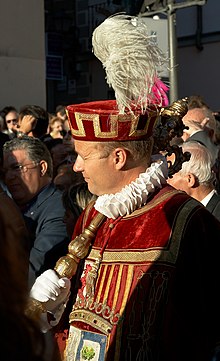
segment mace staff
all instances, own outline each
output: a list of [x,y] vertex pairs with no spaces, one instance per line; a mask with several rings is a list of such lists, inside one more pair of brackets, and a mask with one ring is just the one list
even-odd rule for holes
[[[84,259],[87,255],[89,251],[92,241],[95,237],[98,229],[101,225],[106,217],[104,214],[98,213],[80,235],[76,236],[69,244],[68,249],[68,253],[64,256],[60,257],[55,266],[54,270],[60,278],[65,277],[71,279],[76,273],[80,260]],[[35,319],[39,319],[41,314],[47,312],[45,303],[39,301],[32,298],[30,298],[27,306],[26,313],[29,317]]]

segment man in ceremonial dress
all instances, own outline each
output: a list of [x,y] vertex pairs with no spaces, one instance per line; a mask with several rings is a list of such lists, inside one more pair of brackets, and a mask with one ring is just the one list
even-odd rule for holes
[[[58,262],[54,270],[48,270],[37,279],[31,291],[31,297],[44,304],[45,311],[53,312],[60,331],[57,335],[59,345],[65,344],[64,358],[69,361],[83,360],[104,361],[211,361],[220,338],[220,301],[218,288],[220,283],[219,241],[220,223],[197,201],[167,184],[168,168],[164,153],[166,145],[169,149],[170,134],[176,136],[181,129],[181,120],[187,109],[184,99],[167,107],[163,84],[159,81],[156,70],[161,54],[151,36],[147,37],[145,27],[139,19],[123,15],[116,15],[106,20],[93,33],[93,51],[105,67],[108,83],[115,89],[116,100],[99,101],[68,106],[67,110],[77,155],[74,170],[83,174],[90,191],[98,196],[97,200],[89,204],[80,217],[75,228],[68,255]],[[72,294],[65,310],[69,288],[65,277],[72,279]],[[70,326],[64,326],[64,318],[68,312]],[[61,312],[56,313],[57,307],[64,312],[60,320]]]

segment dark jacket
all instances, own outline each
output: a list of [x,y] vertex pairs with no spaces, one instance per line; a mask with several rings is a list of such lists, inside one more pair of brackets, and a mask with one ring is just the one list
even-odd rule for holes
[[3,147],[4,143],[10,140],[9,136],[6,134],[0,131],[0,162],[2,162],[3,156]]
[[187,142],[192,141],[196,141],[203,145],[207,148],[209,149],[209,150],[215,158],[217,157],[218,149],[217,147],[212,141],[206,132],[207,131],[202,130],[200,131],[199,131],[190,136],[186,141]]
[[220,222],[220,195],[216,194],[215,193],[207,204],[206,207]]
[[66,227],[63,221],[65,210],[62,201],[62,193],[57,189],[53,183],[52,183],[42,189],[40,193],[33,199],[23,213],[27,227],[30,233],[30,247],[29,270],[29,286],[31,287],[38,276],[47,269],[54,268],[57,260],[63,255],[67,254],[69,239],[66,231]]

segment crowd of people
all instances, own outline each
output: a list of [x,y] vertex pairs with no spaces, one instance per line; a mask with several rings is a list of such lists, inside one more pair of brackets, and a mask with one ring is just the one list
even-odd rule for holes
[[[74,361],[79,360],[104,361],[215,361],[219,360],[220,330],[220,303],[218,287],[220,280],[220,125],[219,118],[200,95],[188,95],[188,99],[177,100],[174,105],[168,103],[162,84],[155,76],[161,55],[152,37],[147,38],[144,24],[120,14],[105,20],[93,33],[93,48],[95,56],[100,59],[107,73],[107,80],[115,92],[115,100],[96,101],[66,106],[58,105],[53,115],[39,105],[25,105],[18,110],[13,106],[5,106],[1,111],[0,152],[0,218],[2,263],[0,281],[1,319],[5,335],[2,339],[5,361]],[[116,48],[126,62],[113,61]],[[121,86],[129,76],[132,87]],[[113,46],[105,47],[113,33]],[[163,132],[155,132],[156,127],[161,127]],[[178,166],[173,175],[168,171]],[[120,73],[120,82],[115,75]],[[158,152],[154,153],[156,143]]]
[[[37,321],[25,315],[30,291],[36,278],[46,270],[54,267],[60,256],[66,254],[70,243],[73,229],[77,219],[92,196],[82,176],[73,171],[73,165],[76,155],[69,129],[65,130],[67,126],[66,119],[60,119],[60,137],[53,137],[51,124],[56,124],[57,115],[51,116],[42,106],[28,105],[23,107],[18,111],[12,106],[5,106],[0,113],[2,121],[0,135],[1,145],[0,164],[0,185],[1,243],[1,254],[5,260],[2,264],[2,277],[4,281],[0,281],[1,287],[1,321],[4,328],[10,328],[10,336],[6,333],[8,338],[13,342],[13,347],[7,343],[4,347],[3,358],[8,361],[17,361],[21,360],[34,361],[59,361],[60,357],[57,352],[51,335],[43,336]],[[6,339],[2,338],[3,344]]]

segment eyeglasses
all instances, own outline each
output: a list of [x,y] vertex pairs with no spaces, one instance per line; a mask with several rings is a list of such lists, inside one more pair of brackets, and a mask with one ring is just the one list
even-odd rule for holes
[[12,122],[13,123],[17,123],[18,121],[18,119],[10,119],[5,121],[7,122],[5,123],[10,124]]
[[[12,166],[8,168],[4,168],[3,171],[4,175],[8,174],[9,172],[15,174],[17,174],[26,173],[28,170],[36,168],[39,164],[39,163],[32,164],[34,163],[32,163],[28,163],[30,164],[21,165],[23,164],[18,164],[12,165]],[[32,167],[27,167],[31,165],[32,165]]]

